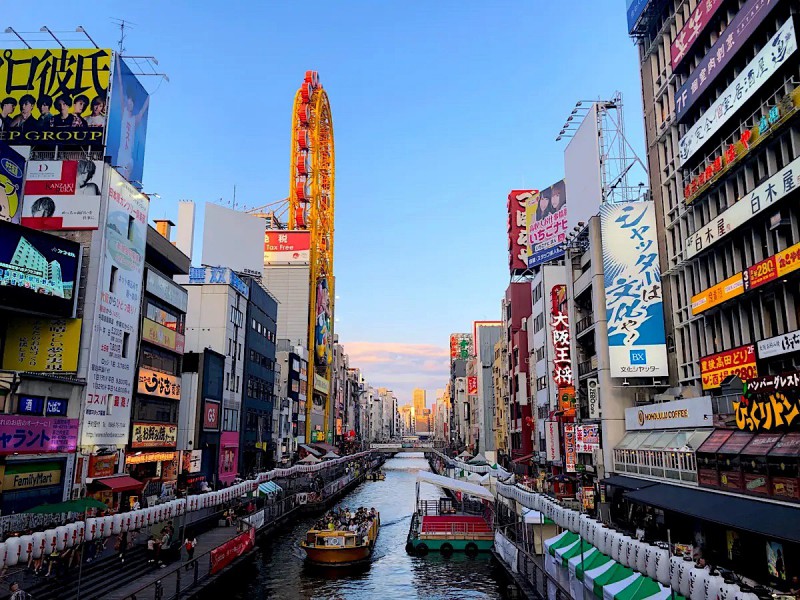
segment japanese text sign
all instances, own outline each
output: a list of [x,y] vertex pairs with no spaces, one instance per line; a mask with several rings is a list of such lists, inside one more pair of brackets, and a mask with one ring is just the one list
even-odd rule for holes
[[692,315],[697,315],[728,300],[741,295],[744,291],[744,286],[742,273],[738,273],[720,283],[707,289],[692,297],[691,302],[691,309]]
[[473,339],[472,334],[466,333],[454,333],[450,335],[450,356],[451,360],[465,360],[469,358],[473,355]]
[[468,376],[467,379],[467,395],[478,395],[478,380],[477,376]]
[[758,356],[762,359],[782,355],[800,350],[800,330],[796,330],[791,332],[764,340],[757,342]]
[[600,208],[605,292],[611,378],[637,377],[659,377],[668,375],[666,342],[661,279],[656,229],[655,209],[652,202],[629,202],[614,204],[604,203]]
[[8,454],[17,453],[22,454],[76,452],[79,420],[75,419],[36,417],[13,415],[0,415],[0,454]]
[[146,318],[142,320],[142,340],[179,353],[183,353],[185,345],[185,340],[184,335]]
[[9,127],[0,128],[0,140],[5,140],[11,145],[34,146],[54,145],[81,146],[103,146],[106,121],[106,105],[109,88],[112,52],[108,49],[62,49],[26,49],[4,50],[0,60],[0,97],[15,99],[13,111],[7,116]]
[[4,142],[0,141],[0,188],[3,192],[0,196],[0,220],[10,221],[19,224],[22,210],[23,184],[26,162],[24,157],[9,146]]
[[177,443],[177,426],[168,424],[140,423],[135,423],[133,427],[133,431],[131,443],[131,447],[136,448],[159,447],[175,447]]
[[793,20],[789,19],[746,67],[742,72],[711,105],[679,141],[679,154],[683,165],[727,122],[784,63],[796,51],[797,47]]
[[267,230],[265,234],[264,253],[264,264],[297,264],[308,263],[310,259],[310,231]]
[[229,285],[245,298],[249,298],[249,287],[230,269],[226,267],[191,267],[189,274],[189,284],[220,284]]
[[563,245],[565,241],[568,227],[565,182],[561,180],[550,187],[533,194],[528,200],[526,211],[526,218],[527,230],[526,243],[528,255],[526,264],[531,268],[564,255]]
[[576,451],[579,453],[591,453],[600,447],[600,430],[599,425],[578,425],[576,428]]
[[577,460],[576,437],[575,429],[576,427],[574,423],[564,423],[564,440],[565,462],[565,470],[568,472],[575,472]]
[[626,0],[626,13],[629,34],[635,29],[636,24],[644,10],[651,0]]
[[[705,56],[687,78],[686,83],[677,90],[675,98],[675,105],[676,117],[679,122],[688,111],[716,79],[717,75],[723,70],[775,6],[780,3],[776,0],[749,0],[736,15]],[[699,4],[706,4],[702,0]]]
[[697,41],[699,37],[718,10],[723,5],[724,0],[700,0],[684,25],[678,32],[674,41],[671,46],[671,64],[673,71],[677,68]]
[[16,316],[10,322],[7,328],[2,365],[4,369],[20,371],[47,372],[76,372],[77,368],[81,334],[81,319],[53,319]]
[[546,460],[550,462],[555,462],[560,461],[561,457],[559,421],[545,421]]
[[797,158],[709,222],[687,238],[685,245],[686,259],[691,258],[709,247],[754,217],[767,209],[775,203],[794,190],[800,185],[800,158]]
[[554,351],[553,366],[553,379],[557,387],[572,386],[574,381],[571,359],[570,348],[569,317],[567,313],[562,311],[561,300],[566,296],[566,285],[560,284],[552,287],[551,292],[551,333]]
[[66,161],[29,161],[27,167],[21,225],[40,230],[81,230],[98,229],[99,220],[104,168],[102,161],[78,160]]
[[791,429],[796,429],[800,421],[800,373],[795,372],[784,374],[752,379],[746,382],[745,393],[741,401],[733,403],[737,428],[749,431],[769,431]]
[[180,400],[181,388],[181,382],[180,377],[154,371],[144,367],[139,368],[137,393],[150,395],[177,400]]
[[509,193],[507,204],[508,218],[507,222],[509,265],[509,269],[512,274],[527,270],[527,232],[526,209],[530,198],[537,192],[533,190],[513,190]]
[[703,390],[718,388],[726,377],[730,375],[736,375],[743,380],[754,378],[758,376],[756,363],[755,346],[751,344],[701,358],[700,363]]

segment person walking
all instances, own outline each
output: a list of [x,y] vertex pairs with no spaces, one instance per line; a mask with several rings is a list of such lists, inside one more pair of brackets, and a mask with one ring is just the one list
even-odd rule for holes
[[148,564],[154,563],[155,559],[155,538],[152,534],[148,539],[147,546],[147,555],[148,561],[147,559]]
[[187,557],[186,571],[188,571],[190,566],[189,562],[190,563],[193,559],[194,554],[197,543],[196,537],[193,535],[188,535],[184,543],[185,548],[188,556]]
[[120,560],[121,564],[124,564],[127,550],[129,544],[128,535],[128,531],[124,531],[119,534],[117,545]]

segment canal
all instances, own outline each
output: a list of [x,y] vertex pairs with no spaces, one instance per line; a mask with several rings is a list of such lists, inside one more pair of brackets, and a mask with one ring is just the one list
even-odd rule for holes
[[[434,553],[424,557],[408,556],[405,550],[406,538],[414,505],[416,478],[418,470],[429,470],[428,463],[421,454],[400,454],[385,463],[386,481],[363,483],[338,504],[355,509],[359,506],[374,507],[381,512],[382,525],[371,563],[355,570],[330,570],[322,572],[304,564],[304,555],[297,544],[316,519],[310,517],[260,540],[252,558],[235,569],[199,595],[200,600],[240,600],[256,598],[301,599],[374,599],[387,600],[413,598],[440,599],[487,599],[506,598],[507,581],[501,568],[495,564],[490,554],[481,554],[475,559],[457,553],[448,559]],[[442,495],[439,489],[424,483],[421,492],[422,498],[433,499]]]

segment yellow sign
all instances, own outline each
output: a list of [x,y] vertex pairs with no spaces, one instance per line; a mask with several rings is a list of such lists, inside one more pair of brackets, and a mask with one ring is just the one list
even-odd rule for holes
[[692,297],[691,304],[692,315],[696,315],[737,296],[744,292],[744,285],[742,273],[740,272],[718,284]]
[[137,393],[150,395],[177,400],[180,400],[181,388],[181,381],[179,377],[155,371],[148,368],[140,367],[138,376]]
[[3,479],[3,492],[23,489],[43,487],[61,484],[61,469],[49,469],[39,471],[25,472],[5,473]]
[[132,448],[157,447],[176,447],[177,443],[177,426],[175,425],[148,423],[135,423],[133,427],[133,432],[131,444]]
[[133,454],[127,455],[125,459],[125,464],[127,465],[148,463],[151,462],[162,462],[175,460],[176,452],[148,452],[150,453]]
[[23,317],[17,316],[9,323],[5,343],[2,365],[4,369],[18,371],[53,372],[77,372],[77,366],[81,334],[81,319],[58,319]]
[[142,337],[143,341],[147,341],[170,350],[180,353],[184,352],[184,336],[152,320],[145,318],[142,323]]

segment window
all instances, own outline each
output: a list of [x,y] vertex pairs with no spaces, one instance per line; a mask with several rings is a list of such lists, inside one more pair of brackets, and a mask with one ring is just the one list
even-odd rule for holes
[[135,218],[131,215],[128,216],[128,222],[127,237],[129,241],[134,241],[134,232],[135,234],[134,228]]
[[142,346],[142,352],[141,365],[159,371],[174,375],[179,374],[179,359],[174,355],[160,349],[147,346]]
[[121,352],[123,358],[127,358],[129,354],[129,350],[130,334],[129,332],[123,332],[123,339]]
[[148,298],[146,306],[146,318],[158,323],[178,333],[184,334],[185,320],[185,315],[177,313],[172,309],[155,301]]
[[179,403],[172,400],[167,400],[149,397],[137,396],[137,400],[134,404],[134,421],[178,423],[178,415]]
[[118,273],[118,268],[112,264],[110,275],[109,285],[108,289],[110,293],[115,293],[117,275]]
[[230,375],[227,371],[226,373],[225,382],[225,386],[226,390],[229,390],[230,389],[229,384],[230,386]]

